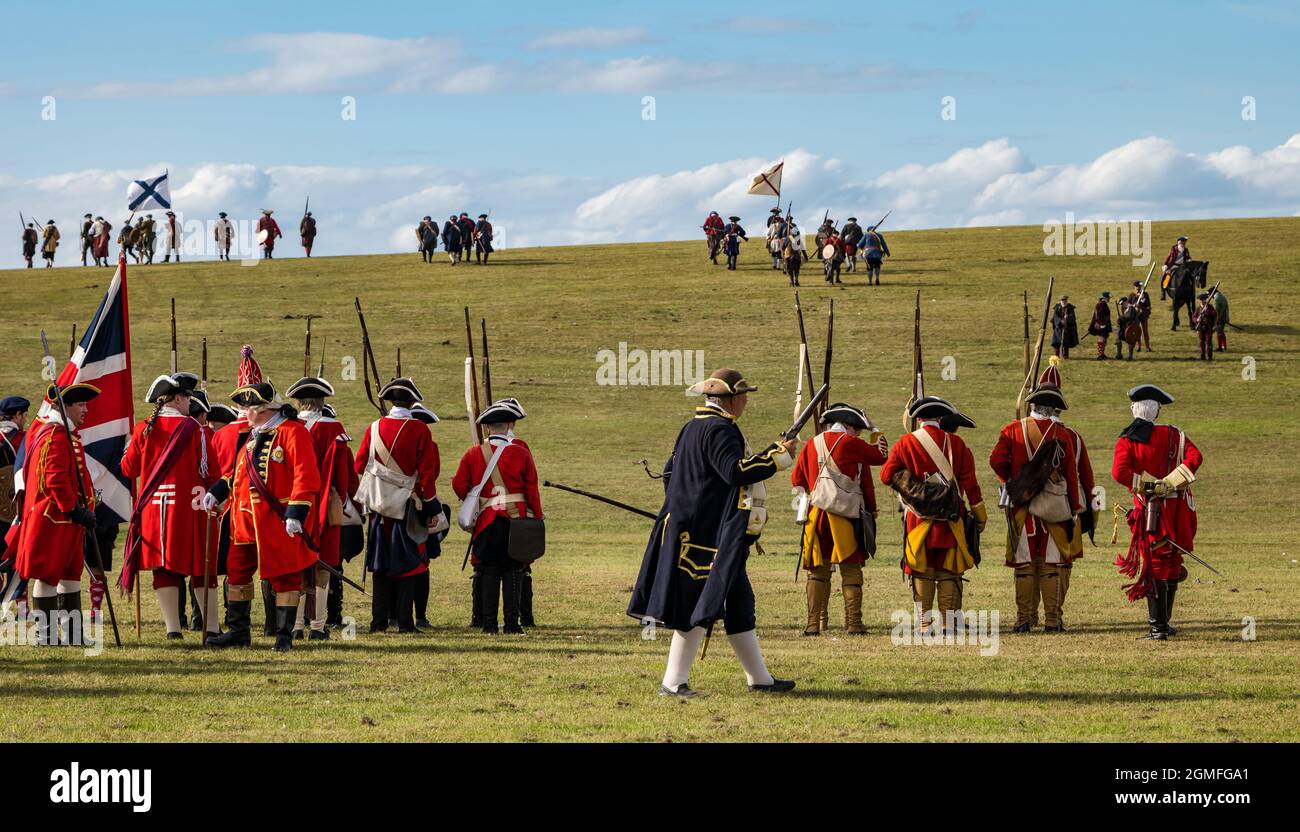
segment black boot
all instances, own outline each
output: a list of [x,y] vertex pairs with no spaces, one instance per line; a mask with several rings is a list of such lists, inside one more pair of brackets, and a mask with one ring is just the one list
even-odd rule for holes
[[261,580],[260,585],[261,594],[264,610],[264,635],[273,637],[276,633],[275,622],[275,592],[268,580]]
[[399,633],[413,633],[418,632],[414,621],[413,612],[415,604],[415,591],[417,580],[415,576],[394,579],[394,595],[396,624]]
[[204,628],[203,613],[202,605],[198,597],[191,580],[189,584],[189,591],[190,603],[193,613],[190,619],[189,630],[201,632]]
[[1171,625],[1172,617],[1172,611],[1178,586],[1178,581],[1167,581],[1167,588],[1165,606],[1165,613],[1164,617],[1166,632],[1168,636],[1175,636],[1178,632],[1178,628]]
[[327,602],[327,609],[326,628],[343,628],[342,610],[343,602],[343,581],[338,577],[331,574]]
[[470,627],[474,629],[482,629],[482,607],[480,591],[480,571],[476,569],[472,574],[471,579],[472,610]]
[[247,647],[251,645],[251,634],[250,630],[252,601],[248,600],[231,600],[228,604],[226,619],[226,632],[216,635],[210,635],[206,642],[208,646],[217,647]]
[[[182,577],[177,596],[177,608],[180,631],[184,631],[190,629],[186,612],[186,591],[187,581]],[[194,606],[197,611],[197,603]]]
[[293,647],[293,627],[297,611],[296,603],[294,606],[276,606],[274,610],[275,618],[275,632],[276,640],[272,649],[276,652],[287,652]]
[[56,608],[58,617],[63,629],[58,641],[60,645],[81,646],[88,646],[93,644],[93,639],[87,637],[84,631],[85,621],[81,614],[81,592],[60,593],[56,597]]
[[1167,629],[1166,609],[1167,599],[1167,582],[1158,579],[1147,596],[1149,629],[1147,638],[1153,640],[1165,640],[1168,634]]
[[430,628],[431,625],[427,618],[427,611],[430,589],[430,575],[427,570],[413,577],[413,589],[414,623],[416,628]]
[[497,572],[480,571],[478,583],[482,632],[495,635],[498,631],[497,615],[500,593],[502,585],[502,576]]
[[372,586],[371,590],[372,604],[372,616],[368,631],[372,633],[384,632],[388,630],[393,614],[394,589],[391,578],[380,572],[374,572],[372,576]]
[[58,596],[34,597],[29,594],[29,615],[35,617],[39,612],[34,644],[38,646],[52,646],[58,643],[56,621],[57,614]]
[[525,632],[519,622],[519,611],[522,579],[523,573],[521,569],[512,569],[502,575],[503,632],[510,634],[521,634]]
[[530,567],[526,567],[523,572],[521,582],[520,601],[519,605],[520,625],[525,628],[536,627],[533,612],[533,580]]

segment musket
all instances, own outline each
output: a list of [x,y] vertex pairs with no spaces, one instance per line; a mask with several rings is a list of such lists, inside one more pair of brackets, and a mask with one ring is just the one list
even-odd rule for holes
[[[833,341],[834,302],[832,298],[829,305],[827,335],[826,349],[824,357],[823,385],[828,391],[829,387],[832,362]],[[824,403],[819,410],[819,414],[825,410]]]
[[360,592],[364,595],[368,595],[363,586],[350,579],[340,570],[327,564],[319,558],[314,565],[325,570],[329,573]]
[[892,212],[892,208],[874,225],[870,227],[874,230],[878,230],[883,223]]
[[382,403],[375,398],[375,393],[370,386],[370,373],[372,369],[377,386],[379,382],[379,374],[375,365],[368,332],[359,298],[355,297],[354,302],[357,312],[362,333],[362,356],[361,360],[363,372],[363,383],[368,400],[376,407],[382,417],[387,415],[386,409]]
[[924,396],[921,330],[921,314],[920,289],[916,294],[914,316],[914,332],[912,382],[912,388],[911,395],[904,409],[903,416],[904,429],[909,433],[916,429],[915,421],[907,414],[911,407]]
[[541,485],[571,493],[613,506],[643,517],[653,520],[657,520],[657,515],[653,513],[630,505],[625,503],[580,489],[552,482],[548,480],[543,480]]
[[171,319],[170,323],[171,335],[170,370],[173,375],[177,372],[178,365],[177,354],[177,337],[175,307],[175,301],[173,297],[171,300]]
[[786,440],[793,440],[797,438],[802,428],[813,416],[827,396],[829,388],[829,384],[823,384],[812,397],[803,411],[796,417],[790,428],[781,433],[781,437]]
[[[201,643],[206,645],[209,631],[208,625],[210,589],[209,584],[209,577],[212,573],[211,552],[211,529],[212,515],[204,511],[203,593],[202,598],[203,605]],[[200,389],[206,391],[208,379],[208,359],[207,340],[205,336],[201,341],[201,368]]]
[[50,352],[47,337],[43,327],[40,331],[40,338],[45,358],[52,358],[52,354]]
[[1031,390],[1037,378],[1052,304],[1052,296],[1054,284],[1054,277],[1049,277],[1049,282],[1047,290],[1043,314],[1033,359],[1030,370],[1026,375],[1016,401],[1015,413],[1017,419],[1021,418],[1023,411],[1024,398]]
[[308,213],[309,206],[310,200],[309,196],[308,196],[305,203],[304,210],[303,219],[305,219]]
[[401,350],[400,346],[399,346],[396,353],[395,378],[399,378],[402,377]]
[[483,362],[483,385],[485,397],[489,403],[494,401],[491,384],[490,368],[489,347],[485,319],[481,319]]
[[323,379],[325,371],[325,345],[322,344],[320,352],[320,357],[319,368],[317,377]]
[[473,444],[480,444],[484,439],[481,427],[477,422],[478,417],[481,412],[474,352],[474,346],[468,306],[465,306],[464,312],[467,341],[466,374],[466,402]]
[[1030,324],[1029,311],[1027,297],[1027,289],[1023,293],[1023,351],[1022,374],[1026,375],[1029,373],[1030,359]]
[[303,376],[306,377],[310,374],[311,345],[311,323],[313,315],[308,314],[306,318],[305,348],[304,353]]
[[792,416],[796,418],[802,410],[802,404],[804,373],[804,366],[807,359],[807,349],[806,344],[800,343],[799,352],[798,364],[796,372],[796,386],[794,406]]
[[798,291],[795,292],[796,310],[800,334],[800,342],[802,349],[802,358],[809,388],[810,392],[815,386],[810,359],[807,348],[807,339],[805,325]]
[[77,327],[76,323],[73,323],[72,328],[72,332],[70,341],[69,354],[70,359],[75,352],[77,344]]
[[[86,495],[81,473],[83,466],[79,466],[76,460],[74,442],[63,398],[62,387],[56,382],[53,386],[59,406],[59,419],[68,442],[69,470],[76,482],[79,508],[89,509],[89,502]],[[97,569],[100,580],[106,578],[98,539],[93,529],[86,529],[83,533],[83,539],[88,535],[90,542],[90,549],[95,561],[94,568],[90,569],[93,578]],[[114,634],[115,642],[118,647],[122,646],[118,625],[111,599],[111,592],[106,590],[104,596],[107,603]]]

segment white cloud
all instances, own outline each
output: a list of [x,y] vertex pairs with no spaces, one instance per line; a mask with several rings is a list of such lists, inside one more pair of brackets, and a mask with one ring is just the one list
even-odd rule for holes
[[648,38],[646,32],[642,27],[634,26],[614,28],[593,27],[589,26],[554,30],[539,36],[529,43],[530,47],[536,49],[602,49],[645,42]]
[[[618,181],[549,174],[525,175],[423,166],[361,167],[287,166],[264,168],[249,164],[216,162],[185,168],[165,161],[134,170],[87,169],[24,179],[10,175],[2,178],[0,212],[40,211],[39,220],[54,216],[69,232],[85,210],[118,222],[126,216],[125,191],[130,180],[171,167],[175,205],[185,219],[209,220],[225,210],[236,220],[252,221],[263,207],[275,208],[283,226],[293,226],[308,195],[321,230],[316,252],[323,255],[412,251],[414,226],[426,213],[442,221],[451,213],[490,211],[506,247],[696,238],[707,211],[738,215],[758,234],[772,200],[745,194],[751,175],[775,160],[751,157],[716,161],[688,170],[649,173]],[[1260,151],[1237,146],[1206,154],[1191,154],[1158,137],[1141,138],[1080,163],[1038,166],[1005,137],[960,150],[932,162],[909,164],[866,178],[849,163],[796,148],[785,154],[784,202],[791,200],[804,230],[811,230],[826,210],[838,221],[853,213],[865,224],[892,207],[888,228],[1037,224],[1072,211],[1077,218],[1158,219],[1300,214],[1300,137],[1299,133],[1280,146]]]

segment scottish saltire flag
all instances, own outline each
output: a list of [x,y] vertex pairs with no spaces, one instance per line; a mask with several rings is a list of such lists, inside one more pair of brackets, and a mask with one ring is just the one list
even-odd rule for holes
[[783,171],[783,160],[752,177],[752,181],[747,193],[757,195],[766,195],[779,196]]
[[128,209],[133,212],[156,208],[168,211],[172,207],[170,194],[169,173],[165,173],[157,177],[134,180],[128,187]]
[[[125,257],[121,257],[115,276],[68,363],[58,377],[57,383],[64,386],[79,382],[88,383],[100,389],[101,394],[91,402],[86,420],[79,429],[86,453],[86,461],[99,501],[97,516],[100,526],[128,522],[132,511],[133,483],[121,472],[120,463],[134,422],[134,397],[132,388]],[[44,404],[39,412],[42,417],[48,415],[51,406]]]

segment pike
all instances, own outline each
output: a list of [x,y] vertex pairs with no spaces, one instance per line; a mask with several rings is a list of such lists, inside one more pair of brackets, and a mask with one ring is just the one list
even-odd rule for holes
[[481,427],[477,422],[478,417],[481,412],[474,353],[474,346],[468,306],[465,306],[464,312],[467,341],[467,356],[465,360],[465,397],[471,437],[473,446],[480,444],[485,440]]
[[904,409],[903,418],[904,429],[910,433],[916,429],[916,422],[907,414],[911,407],[924,396],[921,330],[921,314],[920,289],[916,294],[914,316],[914,334],[912,380],[912,390],[911,395]]
[[[59,406],[61,424],[68,442],[69,468],[77,484],[78,508],[88,509],[89,505],[81,475],[80,468],[76,462],[74,442],[66,411],[61,386],[56,382],[53,386]],[[90,542],[90,550],[94,558],[93,569],[90,564],[85,564],[92,577],[96,577],[96,569],[100,580],[105,576],[103,561],[98,539],[93,530],[88,529],[83,531],[83,540],[88,538]],[[106,590],[104,595],[108,608],[116,645],[122,647],[119,630],[110,592]]]
[[171,300],[171,316],[170,323],[171,339],[170,362],[170,371],[172,375],[176,374],[178,368],[177,345],[176,317],[175,312],[175,301],[173,297]]
[[633,514],[653,520],[657,520],[657,515],[650,512],[619,501],[577,488],[564,485],[547,480],[543,480],[541,485],[578,495],[622,509]]
[[1024,406],[1024,398],[1032,389],[1038,375],[1051,307],[1054,282],[1054,277],[1049,277],[1049,281],[1046,296],[1042,320],[1035,349],[1033,361],[1029,371],[1026,375],[1016,401],[1015,412],[1017,420],[1022,417]]
[[372,405],[376,407],[382,417],[388,414],[382,402],[375,398],[375,393],[370,386],[370,374],[373,370],[376,386],[379,382],[379,374],[375,364],[369,336],[359,297],[355,297],[354,304],[357,312],[362,333],[362,359],[363,379],[366,395]]

